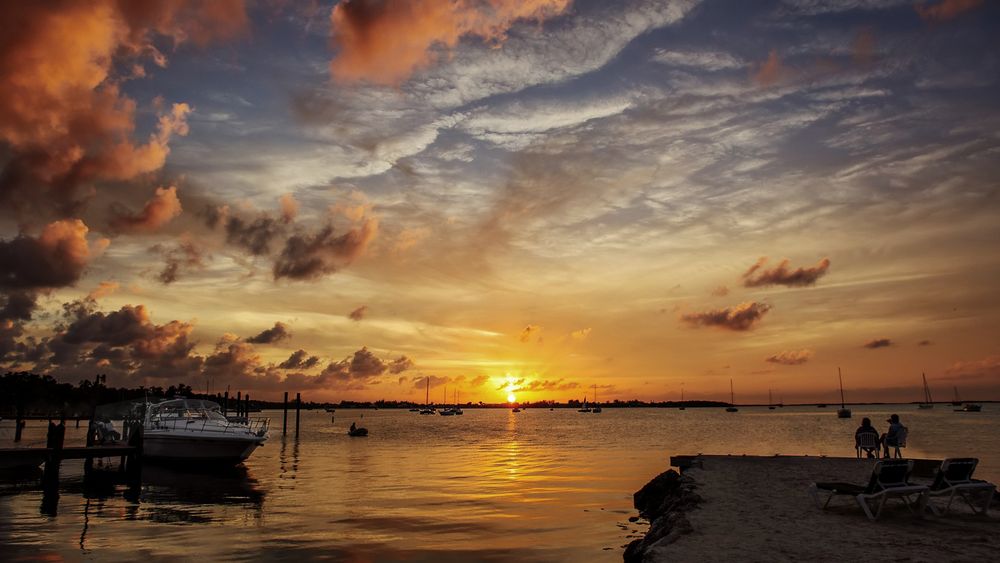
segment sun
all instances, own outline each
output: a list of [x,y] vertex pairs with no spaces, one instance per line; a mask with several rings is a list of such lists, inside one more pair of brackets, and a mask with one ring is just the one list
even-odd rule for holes
[[513,392],[509,392],[507,396],[507,399],[508,403],[515,403],[516,401],[516,397],[514,393]]

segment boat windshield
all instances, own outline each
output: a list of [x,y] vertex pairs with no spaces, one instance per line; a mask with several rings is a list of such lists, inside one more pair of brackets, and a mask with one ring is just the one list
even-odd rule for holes
[[150,406],[150,417],[162,419],[167,418],[178,418],[204,420],[212,420],[222,422],[227,422],[226,418],[222,413],[219,405],[211,401],[192,399],[174,399]]

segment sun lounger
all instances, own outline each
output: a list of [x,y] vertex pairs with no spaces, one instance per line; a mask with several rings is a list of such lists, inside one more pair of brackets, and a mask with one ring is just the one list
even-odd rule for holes
[[[961,497],[970,507],[974,513],[986,515],[996,489],[996,484],[971,478],[979,460],[975,458],[951,458],[943,461],[936,474],[933,482],[930,486],[929,495],[927,506],[936,515],[941,515],[947,513],[956,497]],[[977,493],[981,493],[985,501],[978,509],[973,500]],[[947,501],[943,508],[930,501],[938,497],[945,497]]]
[[[917,507],[916,514],[922,515],[927,499],[929,488],[925,485],[910,485],[908,480],[913,467],[912,460],[893,460],[881,460],[875,463],[869,483],[865,486],[846,483],[829,483],[817,482],[810,486],[809,492],[818,508],[825,510],[835,496],[849,496],[854,498],[870,520],[878,520],[884,506],[890,498],[898,498],[912,511]],[[825,501],[821,503],[820,490],[829,494]],[[876,503],[876,509],[873,515],[871,503]]]

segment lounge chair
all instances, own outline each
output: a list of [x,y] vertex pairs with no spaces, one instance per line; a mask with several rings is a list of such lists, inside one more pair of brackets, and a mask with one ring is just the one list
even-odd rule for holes
[[[975,458],[951,458],[943,461],[936,474],[933,482],[930,486],[929,495],[927,506],[935,515],[942,515],[949,511],[952,503],[956,497],[961,497],[976,514],[986,515],[996,490],[996,484],[971,478],[979,460]],[[984,493],[985,500],[980,510],[973,501],[974,493]],[[942,509],[929,501],[935,497],[947,497],[947,502]]]
[[[825,510],[835,496],[849,496],[853,497],[869,519],[874,521],[878,519],[884,506],[890,498],[900,498],[912,512],[915,504],[918,509],[916,513],[921,516],[926,505],[929,488],[925,485],[910,485],[908,480],[913,467],[913,460],[893,460],[881,460],[875,463],[869,483],[865,486],[845,483],[827,483],[817,482],[810,486],[809,492],[818,508]],[[830,493],[825,502],[821,503],[819,491]],[[876,511],[873,515],[870,504],[877,501]],[[914,496],[918,497],[914,500],[910,499]]]
[[880,457],[880,438],[878,434],[874,432],[863,432],[857,435],[856,453],[858,458],[862,458],[864,453],[870,458],[876,458]]

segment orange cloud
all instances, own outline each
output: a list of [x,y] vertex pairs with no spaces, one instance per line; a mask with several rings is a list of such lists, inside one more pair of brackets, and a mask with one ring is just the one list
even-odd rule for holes
[[120,284],[118,282],[110,281],[103,281],[99,283],[98,287],[91,291],[87,297],[94,300],[113,294],[120,288]]
[[892,346],[893,344],[892,340],[887,338],[880,338],[878,339],[874,339],[867,342],[862,346],[869,349],[875,349]]
[[752,76],[754,82],[762,86],[770,86],[776,84],[787,72],[778,55],[777,50],[772,49],[766,61],[759,66],[757,70]]
[[813,357],[813,352],[808,349],[800,349],[802,350],[783,351],[768,357],[764,360],[767,362],[785,365],[800,365],[809,361]]
[[348,316],[351,320],[358,321],[362,320],[366,316],[368,308],[366,305],[363,305],[351,311]]
[[571,338],[578,340],[583,340],[587,339],[592,331],[592,328],[582,328],[584,329],[575,330],[570,333]]
[[856,63],[864,65],[870,64],[874,60],[876,51],[876,38],[873,28],[869,27],[864,27],[858,33],[852,45],[853,57]]
[[[9,241],[0,239],[0,287],[34,289],[60,287],[72,285],[80,278],[91,257],[91,249],[86,237],[89,230],[81,219],[55,221],[46,226],[37,238],[22,234]],[[103,239],[95,245],[95,250],[101,250],[107,243]]]
[[522,342],[527,342],[539,334],[543,327],[536,325],[529,324],[522,330],[519,336],[519,340]]
[[346,0],[337,4],[331,13],[332,43],[338,51],[330,66],[333,78],[343,81],[365,81],[388,85],[397,84],[408,78],[413,71],[428,66],[433,60],[434,47],[454,48],[462,36],[476,36],[493,43],[502,42],[511,26],[518,20],[542,20],[562,13],[572,0],[491,0],[484,2],[477,0]]
[[746,302],[730,307],[703,312],[683,314],[681,320],[693,326],[707,326],[736,331],[746,331],[753,328],[771,308],[767,303]]
[[172,186],[166,188],[160,187],[156,189],[154,197],[147,202],[142,210],[136,214],[120,214],[111,221],[112,228],[120,232],[150,232],[155,231],[179,215],[182,211],[181,203],[176,194],[176,187]]
[[282,219],[286,222],[290,222],[294,220],[298,213],[299,209],[299,205],[292,193],[282,195],[279,200],[281,209]]
[[[159,35],[203,44],[215,38],[230,38],[248,22],[242,2],[227,0],[216,2],[122,2],[114,0],[97,0],[90,2],[17,2],[4,6],[5,33],[0,45],[0,91],[4,92],[4,103],[0,105],[0,141],[12,149],[0,191],[20,212],[39,199],[39,187],[50,188],[41,195],[58,196],[66,203],[73,203],[73,188],[84,182],[103,179],[125,180],[162,167],[169,150],[167,143],[173,134],[184,135],[187,131],[186,117],[191,109],[185,104],[176,104],[159,119],[156,129],[145,144],[133,143],[135,102],[121,93],[115,69],[130,59],[148,59],[163,67],[167,60],[153,42]],[[127,65],[132,76],[141,76],[134,65]]]
[[964,13],[978,8],[984,4],[983,0],[944,0],[938,3],[929,5],[922,3],[915,4],[914,7],[916,11],[923,20],[930,22],[940,22],[953,19]]

